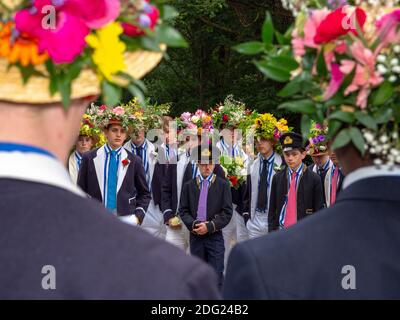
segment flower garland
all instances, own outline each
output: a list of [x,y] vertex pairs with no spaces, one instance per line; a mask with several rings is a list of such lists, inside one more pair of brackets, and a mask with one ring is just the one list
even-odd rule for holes
[[[398,108],[400,101],[400,28],[400,0],[373,0],[369,1],[353,0],[325,0],[321,1],[307,0],[284,0],[282,4],[292,11],[296,19],[293,27],[284,34],[275,32],[270,13],[266,17],[263,33],[271,36],[265,36],[262,42],[252,42],[239,45],[236,49],[242,53],[251,54],[264,53],[262,60],[254,63],[268,78],[281,82],[290,82],[277,94],[282,97],[291,99],[279,107],[290,111],[303,113],[301,124],[307,124],[312,119],[319,123],[326,121],[329,128],[328,138],[333,138],[332,150],[351,144],[357,148],[361,156],[371,158],[377,165],[386,164],[390,167],[400,164],[400,141],[399,137],[400,115]],[[306,135],[309,126],[303,125],[303,130]],[[376,148],[377,143],[385,146]]]
[[245,119],[247,113],[251,112],[246,109],[245,103],[238,101],[234,100],[233,95],[228,95],[225,99],[223,104],[217,105],[212,111],[211,109],[211,114],[215,128],[221,130],[225,128],[234,128],[238,127],[241,122]]
[[[5,0],[1,2],[0,21],[0,59],[5,58],[10,66],[15,66],[21,70],[21,74],[25,81],[34,76],[40,76],[49,78],[51,96],[57,92],[61,94],[65,106],[69,105],[70,101],[72,82],[79,77],[82,71],[90,69],[97,73],[100,80],[104,99],[107,104],[117,104],[122,95],[122,90],[117,90],[120,86],[127,88],[135,96],[142,86],[127,73],[127,67],[125,60],[127,53],[142,49],[151,50],[155,48],[159,51],[161,44],[181,46],[186,44],[178,31],[174,32],[175,39],[171,39],[170,33],[163,32],[167,27],[161,18],[159,9],[146,0]],[[147,38],[143,43],[141,38]],[[168,15],[165,20],[169,19]]]
[[246,182],[247,173],[245,165],[244,159],[240,157],[230,157],[225,155],[221,155],[219,159],[221,166],[224,171],[227,178],[232,188],[238,189],[242,183]]
[[311,156],[318,156],[318,155],[326,153],[328,150],[327,143],[327,139],[326,137],[328,132],[328,128],[314,121],[312,121],[310,132],[309,136],[308,137],[309,145],[307,146],[307,150]]
[[94,104],[92,104],[88,111],[89,116],[93,119],[95,125],[102,129],[107,127],[108,125],[114,121],[118,122],[124,129],[128,131],[142,126],[143,124],[142,117],[141,113],[134,112],[127,106],[108,107],[105,105],[97,106]]

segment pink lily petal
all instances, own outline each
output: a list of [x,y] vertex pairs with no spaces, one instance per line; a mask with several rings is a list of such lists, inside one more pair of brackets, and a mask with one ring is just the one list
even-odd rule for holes
[[337,92],[340,87],[342,83],[344,78],[344,74],[340,71],[340,66],[336,63],[332,63],[331,66],[332,77],[331,78],[330,83],[327,89],[324,94],[324,100],[328,100],[329,99]]

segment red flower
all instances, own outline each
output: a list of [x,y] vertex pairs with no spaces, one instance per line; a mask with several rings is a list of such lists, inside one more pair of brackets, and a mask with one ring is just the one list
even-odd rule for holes
[[125,168],[130,162],[128,158],[127,158],[123,160],[122,159],[122,163]]
[[222,117],[223,122],[228,122],[229,120],[229,116],[225,114],[224,116],[223,114],[223,119]]
[[100,106],[99,110],[104,111],[108,108],[107,107],[106,105],[101,105],[103,106]]
[[235,176],[228,176],[228,178],[234,188],[238,183],[238,178]]
[[[321,44],[329,42],[336,39],[341,36],[345,35],[349,32],[353,32],[356,36],[357,34],[354,16],[354,12],[349,16],[345,9],[345,7],[341,7],[331,13],[321,22],[316,31],[316,34],[313,41],[317,44]],[[365,23],[366,19],[366,15],[365,11],[360,8],[356,8],[355,12],[357,21],[361,29]]]

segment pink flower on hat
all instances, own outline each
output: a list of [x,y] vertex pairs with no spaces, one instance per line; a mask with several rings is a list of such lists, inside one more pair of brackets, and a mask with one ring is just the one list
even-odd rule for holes
[[[75,58],[81,54],[86,46],[85,38],[90,32],[90,28],[99,28],[118,17],[120,10],[120,4],[118,0],[93,0],[89,1],[79,0],[34,0],[32,8],[18,11],[15,16],[16,27],[19,32],[25,33],[38,40],[39,48],[39,52],[47,52],[55,64],[70,63],[75,60]],[[55,29],[47,28],[43,28],[43,24],[45,16],[42,12],[44,6],[51,6],[55,7],[56,13]]]
[[123,115],[125,112],[124,108],[123,108],[119,106],[120,107],[116,107],[113,109],[113,113],[117,115]]

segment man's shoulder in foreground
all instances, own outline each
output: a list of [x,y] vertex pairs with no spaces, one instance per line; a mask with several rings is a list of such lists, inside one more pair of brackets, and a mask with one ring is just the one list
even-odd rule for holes
[[[400,250],[400,237],[397,231],[400,227],[399,200],[395,201],[393,195],[384,196],[384,192],[372,196],[365,193],[369,183],[366,181],[343,193],[335,206],[317,213],[312,217],[303,220],[288,230],[271,233],[263,237],[237,245],[232,252],[228,266],[224,292],[225,299],[345,299],[374,298],[399,298],[398,283],[400,283],[400,258],[397,252]],[[380,178],[371,183],[377,187],[387,184]],[[386,191],[387,195],[392,191]]]
[[[216,277],[212,270],[198,259],[187,256],[177,248],[155,238],[138,228],[123,224],[108,212],[96,201],[83,198],[61,189],[42,184],[12,180],[0,180],[1,191],[0,211],[2,215],[0,233],[4,240],[0,245],[0,260],[4,262],[0,276],[0,297],[4,299],[20,298],[25,299],[211,299],[219,298]],[[55,290],[45,290],[42,286],[46,275],[44,266],[51,266],[55,268]]]

